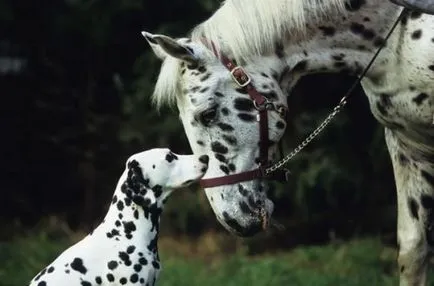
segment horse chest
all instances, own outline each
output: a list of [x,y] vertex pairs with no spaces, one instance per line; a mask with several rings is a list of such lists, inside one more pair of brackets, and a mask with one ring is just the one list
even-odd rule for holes
[[424,141],[433,144],[434,132],[434,95],[409,89],[409,90],[394,95],[385,93],[375,93],[368,96],[371,110],[374,116],[380,123],[389,128],[396,129],[414,139]]

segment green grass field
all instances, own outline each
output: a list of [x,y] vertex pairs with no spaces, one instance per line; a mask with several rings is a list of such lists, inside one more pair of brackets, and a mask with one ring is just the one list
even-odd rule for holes
[[[204,285],[208,286],[221,285],[232,286],[247,285],[251,286],[268,285],[313,285],[317,286],[328,285],[398,285],[397,275],[395,263],[396,251],[392,248],[386,247],[377,239],[361,239],[349,242],[322,246],[316,246],[302,247],[283,253],[255,256],[248,256],[240,254],[208,255],[182,255],[176,251],[170,252],[167,241],[160,251],[163,265],[163,271],[160,278],[159,285],[164,286],[184,286]],[[0,286],[24,286],[41,269],[61,252],[71,241],[50,239],[46,233],[40,233],[31,237],[18,239],[11,243],[4,243],[0,245]],[[434,285],[434,279],[430,278],[430,285]]]

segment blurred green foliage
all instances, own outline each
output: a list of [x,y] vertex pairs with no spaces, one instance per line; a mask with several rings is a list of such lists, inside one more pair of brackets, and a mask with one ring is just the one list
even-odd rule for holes
[[[397,285],[397,273],[395,260],[396,254],[395,250],[382,244],[380,239],[358,239],[344,243],[333,243],[326,246],[317,246],[303,247],[273,255],[249,256],[238,250],[211,256],[199,254],[189,256],[176,254],[176,245],[165,244],[161,249],[162,270],[158,284],[164,286],[227,285],[249,285],[253,286],[266,285],[298,285],[302,286],[335,285],[355,286],[376,285]],[[2,286],[18,286],[25,285],[43,268],[47,265],[66,247],[71,245],[72,241],[61,236],[54,236],[49,232],[33,232],[28,236],[22,237],[12,242],[0,244],[0,280]],[[433,273],[429,273],[429,285],[434,285],[434,278]],[[193,240],[191,244],[198,243]]]
[[[176,110],[164,109],[158,114],[151,105],[150,98],[160,64],[140,34],[142,30],[178,36],[184,35],[196,24],[210,16],[220,3],[212,0],[112,1],[79,0],[57,1],[24,1],[2,0],[0,4],[0,59],[18,58],[24,62],[24,68],[18,72],[1,74],[0,82],[6,126],[2,151],[3,200],[0,201],[4,226],[0,229],[14,229],[8,225],[12,219],[16,218],[28,225],[33,225],[43,217],[55,214],[67,220],[72,227],[87,230],[103,217],[126,158],[133,153],[153,147],[169,147],[177,152],[186,153],[191,152]],[[294,179],[286,185],[279,185],[270,194],[276,205],[275,217],[287,227],[287,234],[297,237],[303,232],[303,239],[294,239],[300,243],[329,240],[331,231],[343,236],[366,233],[389,233],[395,230],[394,189],[392,172],[381,129],[370,114],[366,99],[359,88],[347,108],[328,129],[289,164]],[[320,123],[332,109],[353,79],[339,75],[320,75],[304,79],[289,100],[290,116],[287,133],[284,139],[286,152],[290,151]],[[222,229],[215,221],[204,194],[195,187],[172,197],[164,220],[167,231],[196,235],[210,229]],[[3,232],[1,237],[8,238],[8,232]],[[372,220],[372,216],[385,219]]]

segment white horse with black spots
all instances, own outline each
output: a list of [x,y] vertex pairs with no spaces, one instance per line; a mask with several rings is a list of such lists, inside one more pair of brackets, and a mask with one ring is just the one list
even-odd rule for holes
[[160,219],[164,204],[173,190],[185,187],[199,180],[207,171],[208,156],[178,155],[165,148],[158,148],[134,154],[127,160],[126,167],[117,184],[108,212],[103,221],[95,230],[83,239],[66,250],[57,258],[32,279],[30,286],[90,286],[103,285],[107,286],[130,285],[153,286],[157,280],[161,267],[157,247]]
[[[210,158],[209,167],[203,181],[205,192],[218,220],[231,232],[244,236],[254,235],[265,226],[273,210],[273,204],[267,197],[267,183],[260,171],[276,158],[276,144],[285,132],[284,110],[291,90],[302,76],[320,72],[341,72],[359,76],[379,48],[385,46],[362,81],[373,114],[384,127],[386,141],[394,169],[398,202],[398,230],[400,285],[425,285],[427,262],[434,244],[434,16],[408,11],[385,0],[291,0],[227,0],[209,19],[194,28],[190,37],[178,39],[142,32],[156,55],[163,60],[153,99],[157,106],[173,103],[177,105],[182,123],[194,154],[208,154]],[[400,21],[386,43],[386,36],[400,15]],[[258,127],[258,119],[261,126],[266,122],[268,139]],[[268,118],[261,120],[265,108]],[[246,73],[236,65],[242,66]]]

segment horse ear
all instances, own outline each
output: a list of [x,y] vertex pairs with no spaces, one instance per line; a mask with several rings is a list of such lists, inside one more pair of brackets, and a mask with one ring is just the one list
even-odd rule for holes
[[193,50],[187,46],[177,42],[177,41],[167,36],[163,35],[154,35],[148,32],[143,31],[142,34],[150,45],[157,57],[163,60],[169,55],[171,56],[190,63],[195,63],[199,60],[194,54]]

